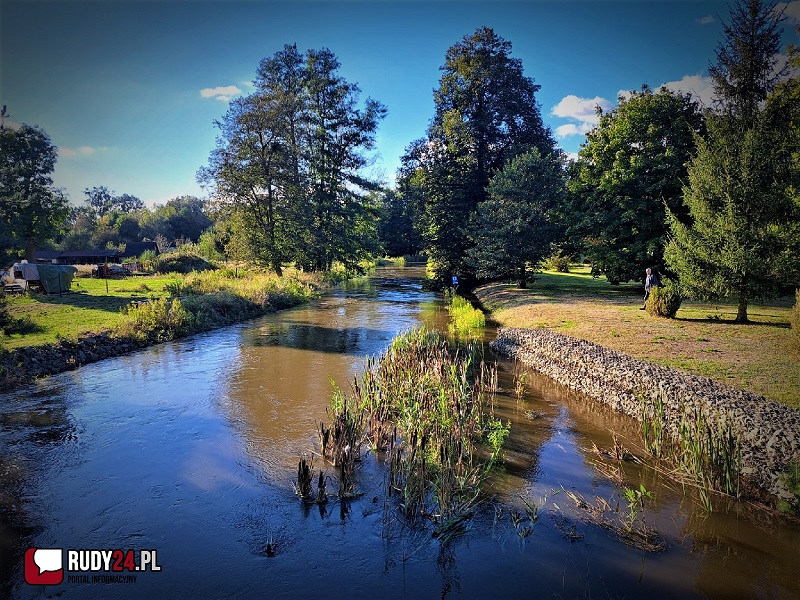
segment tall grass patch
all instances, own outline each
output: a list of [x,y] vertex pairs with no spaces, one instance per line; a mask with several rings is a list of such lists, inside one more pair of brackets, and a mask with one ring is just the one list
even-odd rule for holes
[[798,288],[795,295],[796,300],[790,314],[790,325],[791,329],[790,344],[795,353],[800,354],[800,288]]
[[493,402],[498,373],[480,361],[477,343],[453,346],[440,334],[422,328],[396,336],[383,357],[369,359],[365,373],[354,380],[350,395],[335,388],[330,407],[332,424],[321,423],[319,431],[321,454],[339,470],[341,498],[357,495],[356,467],[365,445],[380,453],[388,467],[387,497],[409,522],[432,522],[435,536],[444,541],[465,531],[483,482],[500,455],[511,424],[494,417]]
[[451,317],[450,330],[457,335],[468,336],[478,335],[486,325],[485,316],[481,310],[474,308],[468,300],[462,297],[448,292],[445,297],[449,299],[448,311]]

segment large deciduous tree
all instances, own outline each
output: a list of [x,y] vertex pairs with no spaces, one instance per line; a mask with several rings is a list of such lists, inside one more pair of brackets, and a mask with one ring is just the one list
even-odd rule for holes
[[511,44],[487,27],[482,27],[448,49],[438,89],[434,91],[435,113],[429,126],[426,139],[416,142],[410,147],[404,163],[422,171],[417,176],[425,192],[425,213],[422,220],[427,248],[437,276],[444,279],[450,273],[475,274],[465,259],[472,244],[468,234],[468,225],[472,215],[487,198],[487,186],[492,176],[501,169],[509,158],[537,147],[544,157],[555,153],[555,143],[549,130],[544,126],[535,95],[539,88],[531,78],[524,76],[522,61],[511,57]]
[[38,245],[53,237],[61,231],[69,212],[67,201],[62,191],[53,187],[52,174],[57,158],[57,150],[46,133],[39,128],[26,125],[13,129],[1,124],[0,129],[0,241],[4,251],[17,252],[24,249],[24,255],[31,262],[35,260],[35,251]]
[[703,299],[735,298],[738,303],[736,322],[747,322],[749,302],[783,294],[789,284],[798,284],[797,225],[800,215],[797,199],[798,167],[798,139],[790,124],[796,109],[790,95],[791,86],[778,86],[786,71],[776,68],[780,46],[780,24],[784,17],[773,5],[754,0],[741,0],[733,6],[730,22],[724,25],[725,36],[717,51],[717,63],[710,67],[717,99],[715,110],[707,118],[708,136],[699,143],[697,155],[689,165],[689,181],[684,191],[684,200],[690,219],[685,223],[672,214],[670,218],[672,237],[665,254],[667,264],[679,274],[682,286],[689,295]]
[[554,209],[564,200],[566,192],[562,158],[557,155],[542,156],[538,149],[533,150],[509,160],[504,168],[493,176],[487,188],[489,198],[480,204],[470,221],[470,236],[474,246],[468,250],[468,261],[480,278],[514,278],[522,288],[527,287],[529,272],[538,268],[544,258],[550,255],[553,243],[560,239],[561,232]]
[[378,187],[360,174],[367,161],[363,151],[373,149],[378,122],[385,116],[385,107],[368,98],[363,109],[358,108],[359,87],[344,80],[338,73],[340,65],[334,54],[326,49],[300,54],[296,47],[287,45],[283,50],[261,62],[255,82],[256,91],[249,96],[234,101],[222,121],[217,123],[221,133],[207,167],[199,173],[200,182],[212,186],[214,194],[236,228],[234,236],[240,248],[248,248],[252,257],[279,272],[285,263],[294,262],[308,269],[329,269],[335,260],[353,265],[377,247],[377,207],[368,192]]
[[618,106],[609,112],[601,113],[598,124],[588,135],[570,172],[569,237],[591,259],[594,273],[603,273],[612,284],[640,277],[647,266],[660,266],[667,241],[666,207],[680,217],[685,214],[682,203],[682,189],[686,176],[686,166],[696,149],[695,136],[704,132],[704,120],[698,104],[687,94],[675,93],[663,87],[656,93],[644,85],[641,91],[620,97]]

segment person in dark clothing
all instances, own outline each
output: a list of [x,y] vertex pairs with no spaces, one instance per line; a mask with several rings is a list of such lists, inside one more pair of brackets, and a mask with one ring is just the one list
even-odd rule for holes
[[653,273],[651,269],[647,267],[646,272],[645,285],[644,304],[640,310],[645,310],[646,306],[646,302],[650,294],[652,287],[659,286],[660,283],[655,273]]

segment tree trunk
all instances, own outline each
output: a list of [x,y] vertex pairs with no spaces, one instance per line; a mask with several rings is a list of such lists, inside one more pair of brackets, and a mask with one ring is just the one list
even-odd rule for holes
[[29,241],[26,245],[25,252],[25,256],[26,260],[30,263],[35,263],[36,261],[35,256],[36,246],[35,242]]
[[748,321],[747,311],[748,305],[748,301],[746,297],[742,296],[739,299],[737,314],[735,322],[740,323],[747,323]]

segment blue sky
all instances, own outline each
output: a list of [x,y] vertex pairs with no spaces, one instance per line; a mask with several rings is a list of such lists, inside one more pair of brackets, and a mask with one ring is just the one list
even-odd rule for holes
[[[259,61],[293,42],[301,51],[329,47],[341,61],[341,75],[360,86],[363,99],[370,95],[388,107],[388,117],[380,124],[372,173],[391,183],[406,145],[423,135],[434,110],[433,97],[447,48],[485,24],[512,44],[512,56],[522,59],[526,74],[542,86],[537,98],[545,121],[566,153],[576,153],[594,119],[593,105],[613,106],[620,91],[665,85],[695,92],[708,103],[710,96],[707,68],[722,34],[720,19],[727,19],[727,2],[622,0],[583,2],[567,0],[519,0],[508,2],[429,0],[422,2],[385,0],[268,2],[264,1],[118,0],[2,0],[0,7],[0,103],[8,106],[11,122],[42,126],[60,151],[54,179],[75,204],[84,202],[83,188],[101,185],[142,198],[149,206],[183,194],[205,196],[194,179],[198,168],[206,164],[217,133],[213,121],[225,113],[229,96],[248,92]],[[798,42],[792,26],[800,21],[800,0],[788,3],[785,43]]]

